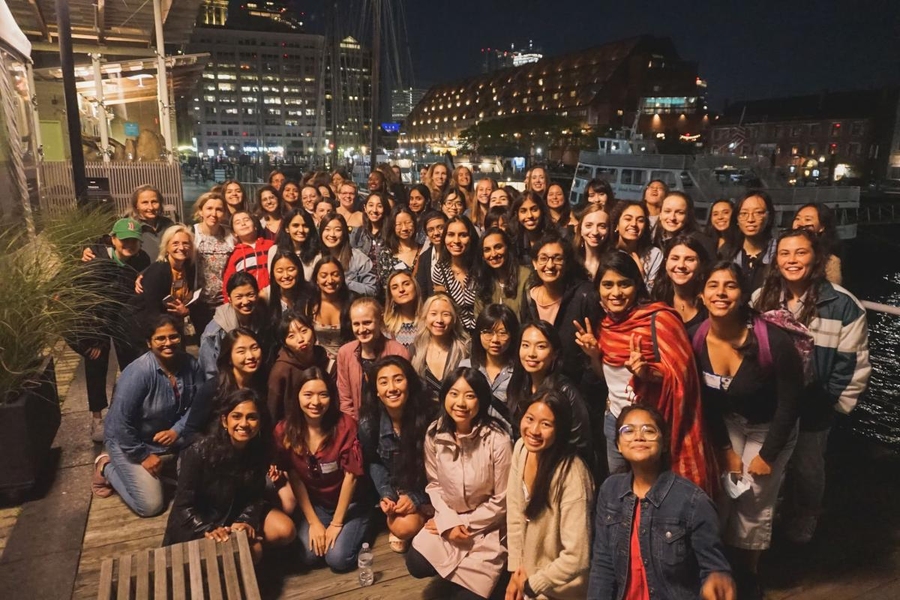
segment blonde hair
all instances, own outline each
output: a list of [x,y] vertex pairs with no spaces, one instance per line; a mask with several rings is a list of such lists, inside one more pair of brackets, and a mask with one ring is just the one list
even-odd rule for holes
[[201,212],[205,203],[211,200],[218,200],[222,202],[224,211],[228,213],[228,206],[223,196],[218,192],[212,191],[201,194],[194,204],[193,218],[195,222],[199,222],[201,219]]
[[384,327],[386,332],[393,338],[398,334],[402,325],[401,316],[400,312],[390,292],[390,285],[393,279],[400,275],[406,275],[412,282],[416,296],[416,308],[415,312],[418,317],[422,309],[422,302],[421,293],[416,279],[409,270],[398,270],[390,274],[385,283],[385,296]]
[[157,260],[159,262],[166,262],[168,258],[167,247],[173,237],[180,233],[184,233],[188,235],[191,243],[191,251],[188,260],[194,262],[196,247],[192,230],[189,226],[182,224],[175,224],[166,229],[161,236],[159,254]]
[[[449,330],[451,338],[451,345],[445,370],[445,375],[457,367],[460,361],[468,356],[469,342],[469,336],[465,333],[452,300],[447,294],[440,292],[429,297],[423,304],[417,320],[424,325],[426,316],[434,303],[440,301],[446,302],[450,308],[452,320]],[[411,354],[411,363],[415,370],[421,375],[426,367],[426,356],[428,347],[433,343],[433,338],[428,328],[424,326],[416,333]]]

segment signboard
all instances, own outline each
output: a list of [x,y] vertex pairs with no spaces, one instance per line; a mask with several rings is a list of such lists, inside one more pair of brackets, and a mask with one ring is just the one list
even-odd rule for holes
[[125,137],[135,137],[139,136],[139,126],[137,122],[125,122],[124,127]]
[[384,132],[389,133],[399,133],[400,129],[400,122],[384,122],[380,125]]
[[87,197],[90,204],[94,206],[103,206],[112,209],[114,205],[110,191],[110,182],[109,178],[101,177],[95,178],[87,178]]

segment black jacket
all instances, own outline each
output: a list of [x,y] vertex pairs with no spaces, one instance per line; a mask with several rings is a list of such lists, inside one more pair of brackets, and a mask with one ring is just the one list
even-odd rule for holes
[[181,452],[177,490],[164,537],[163,546],[203,538],[205,533],[219,527],[239,522],[247,523],[259,533],[269,508],[264,499],[267,465],[249,465],[238,457],[219,465],[211,466],[207,455],[212,445],[211,438],[205,437]]

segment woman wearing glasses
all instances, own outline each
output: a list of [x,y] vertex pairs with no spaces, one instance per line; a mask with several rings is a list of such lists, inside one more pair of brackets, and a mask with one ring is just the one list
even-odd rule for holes
[[722,248],[722,256],[731,260],[740,267],[747,286],[745,292],[749,294],[762,286],[765,272],[764,266],[771,263],[775,254],[776,240],[774,233],[774,207],[771,199],[767,193],[760,191],[748,193],[736,206],[738,233],[733,248]]
[[615,422],[615,443],[627,463],[629,472],[610,476],[602,485],[598,496],[588,594],[588,599],[643,598],[655,597],[666,598],[702,598],[706,600],[734,600],[735,593],[729,565],[720,542],[716,510],[711,500],[696,485],[672,472],[669,467],[669,447],[667,426],[661,414],[650,406],[630,405],[622,410]]

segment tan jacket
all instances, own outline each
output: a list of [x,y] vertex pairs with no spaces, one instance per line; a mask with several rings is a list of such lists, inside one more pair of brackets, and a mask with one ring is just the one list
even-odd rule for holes
[[[552,505],[541,512],[537,519],[530,521],[525,515],[526,502],[523,475],[525,460],[528,453],[520,438],[513,451],[507,495],[508,570],[513,572],[522,565],[527,575],[530,587],[541,598],[568,600],[586,598],[589,575],[592,525],[593,485],[588,469],[582,460],[576,458],[571,465],[562,484],[562,494],[558,503],[554,501],[554,493],[550,497]],[[551,490],[557,490],[558,472],[551,484]]]

